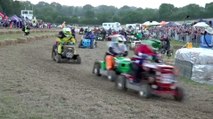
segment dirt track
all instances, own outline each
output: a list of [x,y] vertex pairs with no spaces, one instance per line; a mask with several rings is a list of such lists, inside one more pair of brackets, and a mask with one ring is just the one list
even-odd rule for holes
[[146,119],[211,119],[213,116],[213,92],[203,88],[186,85],[181,82],[180,83],[187,93],[185,101],[180,103],[168,98],[140,99],[135,93],[130,91],[126,93],[120,92],[114,88],[114,83],[102,79],[106,79],[107,78],[97,77],[92,74],[92,67],[95,59],[102,59],[106,46],[106,42],[98,42],[99,49],[77,49],[82,58],[82,65],[70,64],[58,64],[52,61],[50,57],[50,53],[53,40],[40,40],[25,44],[21,44],[14,46],[9,46],[0,48],[0,115],[1,118],[21,119],[22,118],[30,119],[28,118],[57,119],[83,118],[100,119],[104,118],[113,119],[125,119],[123,118]]

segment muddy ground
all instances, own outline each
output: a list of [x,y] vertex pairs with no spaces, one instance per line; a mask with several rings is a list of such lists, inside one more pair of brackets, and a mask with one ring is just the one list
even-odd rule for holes
[[82,65],[72,64],[58,64],[52,61],[51,57],[51,47],[54,41],[54,40],[47,39],[45,40],[33,41],[29,43],[10,46],[0,48],[0,118],[7,119],[7,118],[14,119],[75,119],[73,118],[80,119],[88,118],[95,119],[123,119],[127,118],[138,119],[213,119],[213,92],[204,87],[192,86],[181,81],[178,84],[185,89],[186,95],[185,101],[180,103],[175,101],[171,97],[147,99],[149,100],[139,98],[138,95],[131,91],[126,92],[126,93],[116,90],[113,83],[106,80],[102,77],[97,77],[92,74],[92,69],[95,59],[102,59],[103,56],[106,49],[106,42],[98,42],[98,49],[77,49],[82,58]]

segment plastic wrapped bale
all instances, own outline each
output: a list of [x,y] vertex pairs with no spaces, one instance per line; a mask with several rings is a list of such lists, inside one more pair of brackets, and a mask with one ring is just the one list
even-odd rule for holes
[[184,48],[177,50],[175,56],[175,64],[178,69],[179,69],[180,73],[181,76],[185,77],[197,82],[202,83],[213,84],[213,50],[209,49],[199,48],[192,48],[190,49]]
[[179,70],[180,76],[183,77],[188,78],[186,79],[191,79],[192,75],[193,64],[191,62],[178,59],[175,59],[175,64],[176,68],[180,69]]

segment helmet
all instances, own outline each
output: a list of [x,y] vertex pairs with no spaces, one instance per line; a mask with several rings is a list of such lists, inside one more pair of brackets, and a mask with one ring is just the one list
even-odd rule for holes
[[123,44],[125,42],[126,42],[125,36],[124,38],[122,35],[119,35],[114,37],[113,36],[112,41],[116,43]]
[[63,32],[66,37],[71,37],[72,33],[70,28],[63,28],[62,32]]

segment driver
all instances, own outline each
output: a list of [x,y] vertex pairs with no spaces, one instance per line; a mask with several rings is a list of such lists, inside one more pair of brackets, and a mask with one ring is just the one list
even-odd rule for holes
[[91,29],[89,29],[84,37],[86,39],[94,39],[95,37],[95,36]]
[[159,62],[157,56],[156,52],[149,46],[145,44],[140,44],[135,50],[134,54],[135,54],[131,59],[133,63],[132,64],[132,69],[133,77],[135,77],[135,82],[138,83],[139,83],[142,77],[142,72],[144,77],[146,77],[146,74],[144,74],[145,72],[143,68],[142,69],[142,65],[143,65],[145,61],[150,60],[156,60],[154,61]]
[[112,41],[109,43],[108,50],[105,57],[107,69],[108,70],[112,69],[114,66],[114,57],[121,55],[125,57],[126,56],[128,55],[128,50],[126,44],[125,45],[126,39],[121,35],[117,36],[112,37]]
[[55,41],[57,41],[58,49],[58,54],[61,54],[62,52],[62,46],[65,44],[76,44],[76,40],[75,39],[72,35],[71,30],[70,28],[63,28],[62,31],[60,31],[58,35],[58,39]]

